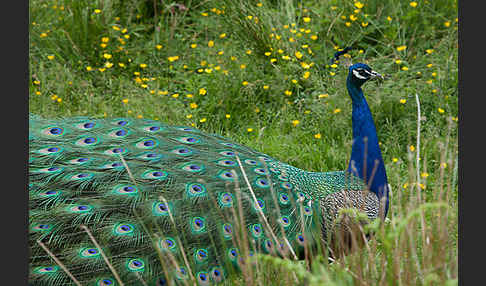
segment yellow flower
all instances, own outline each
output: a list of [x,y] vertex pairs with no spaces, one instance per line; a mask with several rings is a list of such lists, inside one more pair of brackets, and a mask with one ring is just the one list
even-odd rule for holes
[[166,90],[162,91],[159,91],[158,94],[161,95],[167,95],[168,93],[168,91]]
[[229,119],[231,116],[230,114],[227,114],[226,113],[225,118]]
[[434,71],[431,75],[434,77],[438,76],[437,75],[436,71],[435,73]]
[[111,68],[113,65],[114,64],[110,62],[106,62],[104,66],[107,68]]
[[193,103],[190,104],[190,108],[193,109],[195,109],[199,106],[197,104],[193,102]]
[[286,90],[284,91],[285,95],[290,96],[292,93],[292,91]]
[[404,66],[400,69],[404,71],[410,70],[409,69],[409,68],[405,66]]
[[363,8],[364,6],[365,5],[360,2],[358,1],[354,3],[355,4],[353,5],[359,9]]
[[59,103],[63,102],[62,101],[62,98],[58,98],[57,101]]
[[282,59],[286,60],[290,60],[290,57],[286,55],[284,55],[283,54]]
[[271,54],[271,52],[265,52],[264,55],[266,56],[270,56]]
[[266,90],[270,88],[269,87],[268,85],[264,85],[263,88],[264,89]]
[[107,44],[103,43],[102,44],[101,42],[100,47],[105,48],[107,47]]
[[302,68],[307,69],[311,68],[310,67],[310,65],[304,62],[300,62],[302,63],[300,64]]
[[422,172],[421,175],[422,178],[426,178],[430,175],[426,172]]
[[446,21],[444,24],[445,27],[450,27],[451,23],[450,21]]
[[148,65],[143,63],[139,65],[141,68],[146,68],[147,66]]
[[198,44],[194,43],[189,46],[194,49],[195,47],[196,49],[197,45]]
[[208,13],[206,12],[201,12],[201,14],[202,16],[207,17],[208,15]]
[[212,73],[212,69],[211,68],[207,68],[203,70],[207,73]]
[[432,49],[426,49],[426,53],[429,54],[433,53],[435,51]]
[[137,118],[141,119],[142,118],[144,117],[140,114],[136,116],[138,117]]
[[296,79],[292,79],[291,82],[295,84],[299,83],[298,82]]
[[241,64],[240,67],[240,69],[245,69],[246,67],[246,65],[245,64]]
[[305,79],[309,78],[310,74],[309,70],[308,72],[307,70],[305,73],[304,71],[303,78]]
[[91,66],[87,66],[86,69],[87,71],[91,71],[92,69],[92,67]]
[[342,111],[340,110],[342,109],[338,108],[334,110],[333,113],[336,114]]
[[168,57],[168,60],[171,62],[173,62],[179,59],[179,56],[170,56],[172,57]]
[[108,43],[109,41],[109,37],[102,37],[101,40],[103,43]]
[[104,53],[103,56],[105,59],[109,59],[112,58],[112,55],[107,53]]
[[127,104],[129,100],[128,99],[124,99],[121,101],[125,104]]
[[430,68],[434,65],[431,63],[426,65],[429,69]]
[[411,152],[414,152],[415,150],[415,146],[414,145],[410,145],[409,148]]
[[252,132],[253,130],[253,128],[247,128],[247,132]]
[[260,111],[260,110],[257,106],[255,109],[256,114],[257,113],[261,112]]
[[397,161],[398,163],[398,158],[394,158],[396,157],[392,158],[392,161],[396,163]]
[[200,89],[199,90],[199,94],[201,95],[205,95],[207,93],[206,89],[202,88]]
[[311,20],[311,18],[309,17],[303,17],[303,21],[306,23],[309,23]]
[[289,38],[289,42],[295,42],[295,39],[291,37]]
[[127,29],[125,28],[121,30],[122,33],[126,33],[127,31]]
[[214,45],[214,41],[210,40],[208,43],[208,47],[213,47]]
[[276,62],[278,60],[274,58],[271,58],[270,61],[272,63]]
[[445,110],[441,108],[438,108],[438,112],[441,113],[441,114],[445,112]]
[[158,50],[162,49],[163,46],[159,44],[155,46],[157,50],[158,48]]
[[399,50],[399,52],[404,50],[408,47],[404,45],[401,46],[399,46],[395,49],[397,49],[398,52]]
[[311,35],[311,37],[309,37],[313,40],[317,40],[318,36],[317,38],[317,35]]
[[259,1],[256,5],[259,7],[262,7],[263,4],[260,2]]
[[41,95],[41,92],[40,91],[36,91],[35,94],[37,95]]
[[425,189],[426,187],[424,184],[420,183],[419,186],[421,189]]
[[40,85],[40,81],[36,80],[35,81],[34,79],[33,84],[37,85]]
[[447,163],[443,162],[441,164],[441,168],[446,168],[447,167]]
[[399,59],[398,59],[396,60],[395,61],[396,64],[400,64],[403,62]]
[[251,50],[248,50],[247,49],[246,54],[250,55],[252,52]]
[[319,139],[322,137],[320,133],[316,133],[318,134],[314,134],[314,138]]
[[186,94],[186,97],[189,98],[193,98],[193,94]]
[[126,34],[128,35],[124,35],[124,38],[129,39],[130,37],[130,35]]
[[363,27],[367,27],[369,23],[368,22],[364,23],[366,22],[362,22],[361,24]]
[[405,104],[407,100],[405,99],[400,99],[400,102],[401,104]]
[[100,9],[96,9],[95,8],[94,13],[98,14],[102,12],[101,11]]
[[295,51],[295,57],[299,59],[300,59],[304,56],[303,55],[301,52],[297,51],[296,53]]
[[47,33],[44,32],[40,34],[41,39],[42,38],[47,37]]
[[299,120],[293,120],[292,123],[294,127],[298,125],[300,122]]
[[249,15],[246,17],[250,20],[254,17],[250,15]]
[[185,116],[187,117],[185,118],[189,119],[193,117],[193,115],[191,114],[189,114]]
[[410,6],[414,8],[419,4],[415,1],[411,1],[413,2],[410,2]]
[[226,37],[226,33],[223,33],[219,35],[219,38],[225,38]]
[[329,94],[325,93],[327,94],[319,94],[318,97],[321,98],[325,98],[329,97]]
[[333,72],[328,73],[332,76],[333,76],[337,73]]
[[123,63],[118,63],[119,66],[123,68],[124,66],[125,68],[125,64]]
[[243,81],[242,84],[243,86],[247,86],[248,84],[248,82],[247,81]]
[[46,57],[50,60],[53,60],[54,59],[54,55],[50,55]]
[[203,123],[207,121],[207,118],[203,118],[198,121],[202,123]]
[[352,14],[352,15],[349,16],[350,20],[354,21],[358,19],[357,18],[356,16]]
[[97,69],[101,72],[103,72],[107,69],[105,68],[99,68]]
[[405,183],[403,186],[404,189],[407,189],[408,185],[408,183]]
[[173,94],[172,95],[173,98],[178,98],[179,96],[179,94],[177,93]]
[[348,28],[349,26],[350,28],[351,24],[350,22],[346,22],[345,24]]
[[392,18],[389,16],[387,16],[387,20],[390,21],[392,21]]

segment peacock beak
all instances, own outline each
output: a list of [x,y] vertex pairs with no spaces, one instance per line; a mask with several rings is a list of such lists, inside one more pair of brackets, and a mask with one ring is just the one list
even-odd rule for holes
[[371,71],[371,75],[370,79],[374,79],[377,78],[383,80],[384,78],[384,76],[377,72],[373,71]]

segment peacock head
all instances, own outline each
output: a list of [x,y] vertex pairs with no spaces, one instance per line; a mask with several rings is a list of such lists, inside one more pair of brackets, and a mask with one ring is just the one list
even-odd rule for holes
[[379,79],[383,79],[384,77],[380,74],[372,70],[367,64],[361,63],[357,63],[352,65],[349,67],[348,79],[348,83],[350,83],[356,86],[356,87],[360,87],[366,82],[369,80],[378,78]]

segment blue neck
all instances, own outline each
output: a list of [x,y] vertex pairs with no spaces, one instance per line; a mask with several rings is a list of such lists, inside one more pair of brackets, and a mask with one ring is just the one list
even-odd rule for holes
[[352,99],[352,120],[353,140],[351,156],[347,171],[358,176],[369,186],[370,190],[375,193],[380,201],[386,196],[385,203],[384,216],[386,216],[388,209],[388,185],[386,172],[379,145],[374,121],[360,85],[352,80],[351,75],[349,75],[346,83],[349,94]]

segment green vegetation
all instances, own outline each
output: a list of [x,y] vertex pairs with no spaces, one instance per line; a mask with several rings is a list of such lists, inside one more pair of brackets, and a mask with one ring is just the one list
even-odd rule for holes
[[[396,0],[327,1],[241,0],[198,1],[98,0],[30,0],[29,111],[47,118],[79,115],[95,117],[135,117],[161,120],[170,124],[191,125],[208,132],[222,135],[300,168],[315,171],[343,170],[346,166],[351,148],[351,101],[344,86],[348,62],[364,62],[387,77],[385,81],[367,83],[363,88],[374,117],[393,194],[387,223],[373,225],[376,235],[361,249],[330,264],[321,255],[314,259],[309,270],[304,263],[270,257],[258,258],[255,285],[280,285],[284,281],[321,285],[326,282],[332,285],[432,285],[457,284],[457,123],[458,119],[457,0],[418,1]],[[356,47],[336,65],[330,65],[330,60],[336,51],[347,46]],[[417,148],[417,93],[422,111],[420,149]],[[241,276],[229,281],[236,285],[245,283]],[[421,158],[416,165],[417,152]]]

